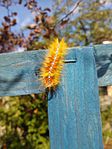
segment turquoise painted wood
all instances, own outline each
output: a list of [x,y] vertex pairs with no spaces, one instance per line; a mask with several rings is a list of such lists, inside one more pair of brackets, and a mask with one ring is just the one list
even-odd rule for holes
[[[55,94],[48,102],[49,126],[50,131],[51,149],[103,149],[102,137],[101,130],[100,111],[99,106],[98,91],[98,87],[97,76],[98,74],[99,87],[100,86],[112,85],[112,45],[96,45],[98,46],[86,47],[79,47],[68,49],[68,54],[65,59],[65,63],[62,78],[61,83],[58,89]],[[0,55],[0,96],[7,96],[24,95],[34,93],[39,93],[44,91],[44,89],[41,85],[39,78],[39,68],[40,68],[45,55],[47,51],[41,50],[37,51],[34,51],[18,53],[9,53]],[[97,75],[96,74],[96,67],[97,65]]]
[[34,93],[39,93],[43,91],[43,89],[38,79],[39,78],[38,71],[41,66],[41,63],[45,54],[45,51],[29,51],[31,52],[13,53],[0,54],[0,96],[7,96],[24,95]]
[[100,45],[94,46],[95,54],[96,61],[97,71],[98,76],[99,86],[103,86],[112,85],[112,44],[108,45]]
[[[40,50],[36,51],[30,51],[19,53],[14,53],[0,54],[0,96],[7,96],[24,95],[34,93],[39,93],[44,91],[44,89],[41,85],[38,78],[39,78],[39,76],[38,71],[41,66],[43,60],[46,53],[47,52],[43,50]],[[98,74],[99,86],[104,86],[112,84],[112,45],[96,45],[98,46],[91,47],[87,47],[85,48],[88,50],[91,48],[93,48],[95,52],[96,63],[97,67]],[[67,54],[66,61],[72,62],[72,60],[74,57],[74,52],[76,49],[83,50],[85,47],[76,47],[78,48],[73,48],[69,49],[68,56]]]
[[93,48],[89,48],[89,50],[85,48],[82,49],[77,49],[73,52],[75,53],[74,60],[77,59],[76,63],[66,63],[64,68],[63,75],[61,82],[61,84],[58,89],[58,90],[52,99],[49,99],[48,104],[48,111],[49,119],[50,133],[51,149],[103,149],[102,136],[101,124],[100,117],[99,98],[98,95],[98,86],[96,70],[93,52]]

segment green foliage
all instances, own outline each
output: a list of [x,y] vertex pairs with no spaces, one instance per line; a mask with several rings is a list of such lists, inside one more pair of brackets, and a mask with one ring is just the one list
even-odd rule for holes
[[[65,37],[67,42],[68,42],[69,46],[90,45],[88,44],[101,44],[103,41],[112,40],[112,8],[109,8],[105,7],[105,2],[103,2],[96,0],[83,0],[78,9],[78,13],[77,11],[72,14],[72,15],[68,17],[69,19],[69,20],[62,29],[59,33],[61,37],[62,36]],[[58,1],[61,3],[58,5],[57,6],[57,2],[54,2],[56,6],[57,10],[55,14],[56,18],[60,18],[60,16],[67,15],[68,11],[72,10],[72,9],[74,5],[75,4],[73,0],[67,0],[66,3],[65,3],[62,5],[62,1]],[[60,8],[61,5],[62,7]],[[64,9],[65,8],[67,9]],[[59,13],[60,12],[62,13]]]
[[0,125],[2,130],[3,130],[1,134],[0,135],[0,144],[3,145],[1,146],[6,145],[8,149],[16,149],[14,148],[21,149],[48,149],[49,147],[49,140],[48,136],[49,136],[48,132],[47,113],[47,100],[43,100],[41,99],[42,95],[30,95],[28,96],[9,97],[5,97],[1,102],[0,115]]
[[111,105],[106,109],[108,110],[106,110],[102,112],[101,111],[102,122],[103,130],[103,134],[104,142],[107,143],[111,138],[112,140],[112,106]]

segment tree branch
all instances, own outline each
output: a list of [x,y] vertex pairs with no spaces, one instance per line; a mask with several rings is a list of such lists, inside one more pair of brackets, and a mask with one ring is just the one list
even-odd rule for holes
[[83,0],[78,0],[75,4],[72,10],[67,14],[60,20],[57,22],[54,28],[58,25],[60,24],[72,14],[77,8],[82,1]]

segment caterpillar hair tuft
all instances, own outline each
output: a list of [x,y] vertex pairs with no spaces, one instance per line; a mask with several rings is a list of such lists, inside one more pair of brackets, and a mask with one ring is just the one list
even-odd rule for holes
[[64,58],[67,52],[67,45],[64,40],[63,38],[59,43],[59,41],[56,37],[53,42],[52,41],[48,48],[48,54],[47,54],[40,70],[40,73],[41,81],[44,87],[50,90],[50,88],[51,88],[55,89],[58,85],[60,82],[61,72],[63,68],[63,64]]

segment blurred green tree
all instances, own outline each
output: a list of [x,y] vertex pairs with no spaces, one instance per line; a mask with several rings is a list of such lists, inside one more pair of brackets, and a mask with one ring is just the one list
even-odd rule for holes
[[60,35],[58,36],[62,36],[65,37],[67,42],[68,42],[69,46],[90,45],[88,44],[100,44],[104,42],[102,41],[112,41],[112,1],[106,0],[108,1],[102,0],[90,0],[92,1],[86,0],[82,0],[82,1],[77,9],[73,11],[72,11],[74,7],[75,5],[74,0],[67,0],[65,1],[62,0],[58,1],[54,1],[55,10],[54,8],[55,13],[54,14],[58,21],[60,19],[58,18],[63,18],[63,16],[67,16],[71,10],[72,12],[66,19],[64,23],[63,21],[61,25],[62,29],[59,33]]

